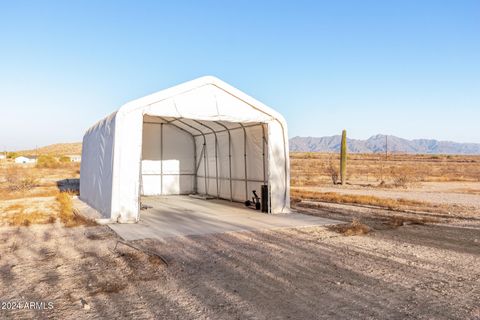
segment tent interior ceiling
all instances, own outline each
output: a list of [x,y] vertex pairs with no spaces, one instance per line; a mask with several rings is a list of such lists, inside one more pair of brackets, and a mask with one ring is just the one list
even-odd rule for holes
[[239,123],[224,121],[211,121],[195,120],[186,118],[164,117],[145,115],[144,118],[144,123],[171,124],[195,136],[203,134],[211,134],[213,129],[214,132],[223,132],[227,130],[234,130],[249,127],[262,125],[264,123],[258,122]]

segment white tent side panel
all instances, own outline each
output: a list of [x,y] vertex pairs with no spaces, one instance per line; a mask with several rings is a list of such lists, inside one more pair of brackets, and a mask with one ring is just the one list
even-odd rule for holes
[[269,155],[269,185],[271,209],[272,213],[282,213],[289,212],[290,206],[290,169],[288,135],[286,126],[282,126],[278,121],[269,122],[268,128],[269,127],[268,133],[269,139],[268,149]]
[[140,172],[142,156],[142,142],[143,116],[141,111],[133,112],[126,114],[120,110],[117,115],[114,150],[113,175],[111,219],[121,222],[130,222],[137,221],[140,208]]
[[82,151],[80,191],[80,198],[94,208],[106,218],[110,218],[111,214],[112,189],[113,177],[114,142],[116,113],[113,113],[87,131],[83,138]]

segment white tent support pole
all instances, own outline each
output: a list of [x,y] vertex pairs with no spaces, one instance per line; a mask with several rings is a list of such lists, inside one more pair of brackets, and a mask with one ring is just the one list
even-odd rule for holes
[[[164,176],[192,176],[196,174],[193,173],[179,173],[181,174],[173,173],[165,173]],[[158,175],[155,173],[144,173],[143,175],[147,176],[152,175]],[[252,181],[251,179],[250,181]]]
[[262,123],[262,152],[263,176],[263,184],[265,185],[267,182],[266,177],[266,173],[265,156],[265,135],[265,127]]
[[[197,136],[201,136],[199,135],[195,135],[181,127],[175,124],[170,121],[169,122],[167,121],[162,117],[156,116],[159,118],[164,121],[163,123],[164,125],[166,124],[171,125],[186,133],[194,138]],[[159,122],[143,122],[146,124],[154,124],[158,125],[163,124]]]
[[229,150],[228,154],[229,158],[229,179],[230,197],[230,201],[234,202],[233,201],[233,196],[232,177],[232,166],[231,141],[231,134],[230,129],[220,122],[216,121],[213,122],[221,126],[225,129],[228,134],[228,146]]
[[153,124],[159,124],[163,123],[166,124],[170,124],[176,120],[176,118],[172,119],[173,120],[168,120],[165,118],[161,116],[154,115],[150,116],[149,114],[145,114],[151,117],[155,117],[160,119],[163,121],[161,122],[145,121],[144,122],[144,123]]
[[142,203],[141,202],[143,191],[143,141],[144,137],[143,133],[144,129],[144,117],[142,117],[142,138],[140,139],[141,143],[140,151],[139,164],[139,186],[138,190],[137,207],[136,221],[137,223],[140,219],[140,215]]
[[204,181],[205,187],[205,195],[208,195],[208,188],[207,177],[206,177],[208,173],[207,172],[207,147],[206,140],[205,140],[203,148],[204,148],[204,154],[203,152],[204,158],[204,169],[205,177]]
[[[250,182],[262,183],[263,181],[264,180],[252,179],[247,180]],[[244,179],[242,178],[232,178],[232,181],[237,181],[244,182]],[[229,180],[229,178],[227,178],[219,177],[219,180]],[[214,177],[206,177],[209,179],[214,179]],[[205,176],[200,176],[198,177],[202,178]]]
[[161,183],[160,190],[160,195],[163,195],[163,138],[164,132],[163,127],[164,123],[161,123],[160,136],[160,185]]
[[[207,180],[206,175],[207,177],[207,166],[206,159],[207,161],[206,152],[206,139],[205,135],[202,131],[187,123],[178,118],[175,119],[171,121],[177,121],[199,132],[203,137],[204,144],[203,145],[204,165],[205,177],[204,181],[205,185],[205,194],[208,194],[208,190]],[[198,173],[198,168],[197,171]]]
[[200,167],[202,158],[203,156],[203,154],[205,150],[205,145],[202,145],[202,148],[198,162],[198,163],[195,164],[195,174],[198,175],[198,171]]
[[219,199],[220,194],[219,193],[219,184],[218,165],[218,140],[216,132],[210,127],[196,120],[193,120],[193,121],[202,126],[210,130],[214,134],[215,140],[215,146],[214,150],[215,154],[215,165],[216,175],[215,180],[216,178],[217,199]]
[[243,128],[244,136],[244,172],[245,190],[245,198],[247,201],[249,197],[248,190],[248,186],[247,167],[247,136],[246,129],[242,123],[239,123],[239,125]]
[[[257,124],[244,125],[245,128],[249,128],[254,127],[261,126],[264,124],[260,123],[255,123]],[[240,130],[243,128],[241,127],[235,127],[237,128],[233,128],[229,129],[230,131],[231,132],[236,130]],[[228,131],[226,130],[217,130],[216,133],[222,133]],[[204,134],[207,135],[214,134],[210,132],[209,132]],[[201,135],[194,135],[196,137]]]
[[[193,157],[194,167],[196,170],[197,153],[197,149],[195,137],[194,138],[192,134],[193,140]],[[195,171],[194,174],[194,179],[193,184],[194,184],[193,188],[194,190],[194,194],[196,194],[198,193],[197,178],[197,171]]]
[[[172,122],[176,120],[175,119],[168,121],[165,118],[161,117],[157,117],[159,118],[167,124],[171,125],[173,126],[192,137],[193,144],[194,150],[194,156],[193,160],[194,168],[196,168],[196,144],[195,137],[193,134]],[[197,193],[197,173],[196,171],[194,175],[193,173],[194,179],[194,193]],[[143,122],[146,123],[155,124],[159,124],[161,123],[151,122]],[[190,174],[185,174],[188,175]]]
[[175,121],[175,118],[171,120],[168,120],[162,117],[160,118],[164,121],[165,121],[166,124],[170,124]]

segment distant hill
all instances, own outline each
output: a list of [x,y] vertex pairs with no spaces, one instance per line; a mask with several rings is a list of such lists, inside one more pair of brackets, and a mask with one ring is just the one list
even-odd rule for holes
[[37,150],[30,150],[16,151],[16,153],[24,155],[80,155],[82,151],[82,143],[78,142],[74,143],[62,143],[54,144],[38,148]]
[[[377,134],[366,140],[351,139],[347,139],[347,143],[348,151],[354,153],[370,153],[385,152],[385,142],[387,137],[389,152],[420,154],[460,154],[467,155],[480,154],[480,143],[461,143],[446,141],[441,141],[430,139],[419,139],[409,140],[390,135]],[[302,152],[336,152],[340,151],[341,135],[324,137],[295,137],[290,139],[290,150]]]

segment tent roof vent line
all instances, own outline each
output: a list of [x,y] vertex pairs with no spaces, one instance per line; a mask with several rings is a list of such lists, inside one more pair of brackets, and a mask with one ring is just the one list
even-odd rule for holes
[[[175,98],[206,86],[213,86],[225,93],[241,101],[270,118],[268,120],[275,120],[281,123],[286,123],[284,117],[279,113],[257,100],[217,78],[213,76],[204,76],[199,78],[189,81],[180,84],[143,97],[129,102],[123,105],[117,112],[123,113],[123,111],[127,113],[136,109],[151,106],[157,103],[170,99],[173,101],[177,113],[181,118],[182,114],[177,108]],[[219,111],[217,115],[221,115]]]

